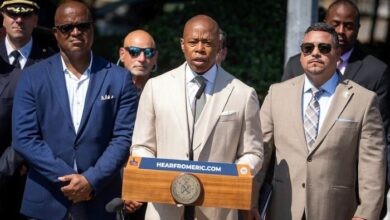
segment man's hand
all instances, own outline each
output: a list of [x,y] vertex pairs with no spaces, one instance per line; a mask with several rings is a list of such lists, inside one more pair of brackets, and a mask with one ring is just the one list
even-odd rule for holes
[[128,200],[124,200],[124,210],[127,212],[132,213],[136,211],[137,210],[142,207],[143,203],[142,203],[136,201]]
[[244,220],[262,220],[259,212],[257,208],[252,208],[252,209],[248,211],[249,210],[241,210],[242,215]]
[[75,203],[83,201],[91,200],[91,196],[92,188],[90,184],[84,176],[79,174],[70,174],[72,175],[67,175],[57,178],[62,182],[69,182],[67,186],[62,187],[61,190],[68,199]]

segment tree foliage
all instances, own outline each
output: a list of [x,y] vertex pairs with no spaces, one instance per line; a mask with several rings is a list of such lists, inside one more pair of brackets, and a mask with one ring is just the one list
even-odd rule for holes
[[[176,67],[184,62],[184,57],[180,48],[180,40],[185,22],[194,15],[201,14],[205,14],[213,17],[227,34],[228,38],[228,56],[226,61],[222,65],[226,70],[257,90],[261,98],[266,93],[270,84],[279,81],[283,70],[284,39],[285,33],[286,7],[286,1],[282,0],[262,1],[258,0],[246,1],[204,0],[199,0],[195,1],[183,1],[183,3],[173,3],[165,4],[164,10],[157,14],[154,19],[141,27],[150,32],[157,42],[159,52],[158,65],[158,71],[160,74]],[[103,45],[111,44],[110,41],[99,39]],[[117,58],[117,45],[114,53]]]

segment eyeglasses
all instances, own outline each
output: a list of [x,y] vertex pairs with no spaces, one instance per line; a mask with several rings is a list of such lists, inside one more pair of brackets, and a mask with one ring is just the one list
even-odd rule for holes
[[92,22],[86,22],[82,23],[72,24],[67,24],[55,26],[55,28],[59,30],[60,32],[64,34],[68,34],[72,32],[75,29],[73,28],[77,28],[80,32],[84,32],[90,29],[91,27]]
[[143,48],[135,47],[129,46],[131,47],[125,47],[125,48],[131,56],[132,58],[136,58],[142,53],[140,52],[144,52],[145,57],[148,58],[152,58],[155,54],[156,53],[156,49],[154,48]]
[[[315,44],[313,43],[302,43],[300,47],[302,52],[305,54],[311,54],[313,51],[315,47]],[[319,43],[317,46],[318,49],[320,53],[324,54],[324,55],[329,53],[331,51],[332,47],[332,45],[331,44],[323,43]]]

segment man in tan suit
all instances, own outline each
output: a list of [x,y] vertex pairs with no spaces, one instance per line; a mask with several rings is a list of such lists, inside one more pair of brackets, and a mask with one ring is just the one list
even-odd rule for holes
[[297,220],[305,219],[312,220],[338,220],[359,219],[378,220],[383,201],[386,163],[384,135],[379,110],[377,97],[374,93],[349,80],[342,80],[336,66],[339,59],[339,51],[337,34],[333,28],[324,23],[317,23],[306,30],[301,49],[301,61],[305,74],[271,87],[261,109],[261,118],[263,135],[265,146],[265,158],[264,165],[267,166],[272,150],[275,150],[275,163],[268,166],[274,166],[273,185],[273,191],[266,219],[288,220],[292,219]]
[[[257,95],[254,89],[249,87],[228,73],[215,63],[216,55],[220,46],[218,34],[218,24],[210,17],[203,15],[199,15],[192,18],[186,23],[181,41],[181,48],[187,61],[177,68],[162,75],[149,80],[146,85],[141,95],[131,149],[131,154],[135,156],[152,157],[187,160],[203,161],[248,164],[253,175],[261,168],[263,157],[263,152],[259,114],[259,105]],[[183,219],[184,208],[172,205],[149,203],[146,213],[146,219]],[[195,207],[195,215],[196,219],[210,219],[214,220],[237,219],[237,210],[199,207]],[[201,76],[205,82],[205,89],[203,95],[205,103],[203,110],[198,108],[202,96],[197,102],[197,107],[194,106],[195,96],[201,86],[194,80]],[[201,114],[196,121],[197,112]],[[194,117],[196,122],[193,129]]]

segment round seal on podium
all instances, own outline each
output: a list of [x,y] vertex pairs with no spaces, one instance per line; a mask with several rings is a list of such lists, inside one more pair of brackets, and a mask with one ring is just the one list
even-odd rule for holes
[[172,182],[171,187],[171,194],[175,201],[180,204],[189,205],[194,203],[200,198],[202,191],[202,186],[199,180],[195,175],[188,173],[182,173],[176,177]]

